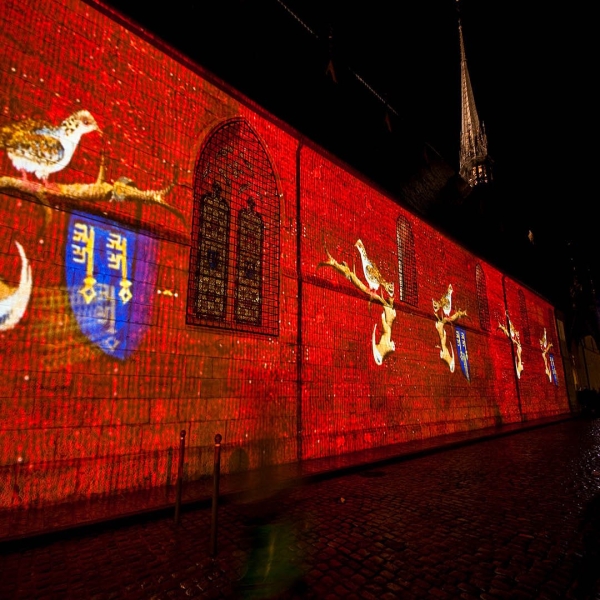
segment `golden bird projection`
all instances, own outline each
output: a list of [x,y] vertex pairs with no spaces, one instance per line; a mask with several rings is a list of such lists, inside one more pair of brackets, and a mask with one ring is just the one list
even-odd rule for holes
[[74,113],[56,126],[41,120],[29,119],[3,126],[0,130],[0,147],[4,148],[14,167],[21,172],[23,179],[27,180],[27,174],[32,173],[46,184],[50,174],[57,172],[65,168],[70,162],[82,136],[87,133],[94,131],[101,132],[93,116],[86,110],[81,110]]
[[360,255],[364,274],[370,289],[376,292],[380,286],[384,288],[387,293],[390,297],[394,297],[394,284],[386,281],[375,264],[369,259],[364,244],[359,238],[354,245],[358,250]]
[[437,301],[436,300],[432,300],[434,312],[437,313],[441,309],[444,315],[447,317],[449,316],[452,309],[452,295],[453,289],[450,283],[444,296]]

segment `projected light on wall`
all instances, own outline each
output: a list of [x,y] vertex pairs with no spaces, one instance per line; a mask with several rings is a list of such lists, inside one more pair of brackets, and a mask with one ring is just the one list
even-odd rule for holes
[[32,271],[23,247],[20,243],[15,241],[21,261],[21,266],[18,284],[14,287],[0,279],[0,331],[6,331],[16,326],[20,321],[25,313],[30,299],[32,288]]
[[70,218],[67,239],[65,267],[67,288],[72,310],[84,335],[108,355],[123,359],[129,357],[139,343],[148,324],[153,297],[148,294],[147,289],[153,289],[156,279],[156,264],[157,240],[126,230],[113,222],[89,218],[84,215],[74,214]]
[[507,311],[506,315],[508,327],[502,323],[498,323],[498,327],[509,339],[513,346],[515,355],[514,360],[517,377],[520,378],[524,368],[522,357],[522,352],[523,350],[520,337],[520,333],[514,326]]
[[278,298],[279,284],[277,273],[279,258],[279,196],[275,175],[269,158],[261,141],[249,125],[243,119],[234,119],[218,126],[209,136],[196,162],[194,185],[193,247],[191,252],[187,320],[189,324],[274,335],[278,332]]
[[367,285],[358,277],[355,270],[351,270],[346,263],[336,261],[326,248],[327,260],[320,262],[317,268],[324,267],[330,267],[337,271],[346,278],[370,301],[382,305],[383,309],[381,316],[381,335],[377,341],[377,323],[373,326],[372,337],[372,350],[375,363],[380,366],[388,355],[395,350],[395,343],[392,339],[392,327],[397,314],[394,308],[394,284],[386,280],[375,264],[369,257],[363,243],[360,239],[354,244],[359,253],[363,272]]
[[[439,300],[432,299],[433,311],[436,318],[435,328],[439,336],[440,346],[440,357],[448,366],[452,374],[455,369],[455,356],[452,341],[452,337],[448,338],[446,329],[446,325],[451,325],[460,319],[467,316],[466,311],[461,309],[454,310],[452,306],[452,298],[453,288],[450,283],[445,293]],[[457,335],[456,340],[459,351],[459,360],[464,376],[470,381],[468,361],[468,355],[466,345],[466,333],[464,329],[456,328]]]
[[[3,383],[0,393],[0,508],[40,506],[174,484],[181,430],[186,430],[185,475],[190,482],[212,474],[215,433],[223,434],[222,463],[225,472],[336,455],[562,413],[568,410],[562,362],[550,304],[443,235],[366,179],[220,81],[90,0],[60,0],[52,12],[46,3],[5,3],[0,11],[0,361]],[[521,336],[504,313],[515,317]]]

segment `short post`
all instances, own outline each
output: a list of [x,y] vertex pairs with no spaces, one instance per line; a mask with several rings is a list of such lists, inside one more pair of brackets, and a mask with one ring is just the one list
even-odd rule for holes
[[174,519],[176,525],[179,524],[180,516],[182,486],[184,463],[185,441],[186,432],[183,429],[180,433],[180,446],[179,459],[178,472],[176,486],[175,514]]
[[212,508],[211,536],[210,545],[210,553],[212,557],[215,557],[217,553],[217,515],[219,492],[220,464],[220,450],[222,438],[221,434],[215,434],[214,467],[213,489]]

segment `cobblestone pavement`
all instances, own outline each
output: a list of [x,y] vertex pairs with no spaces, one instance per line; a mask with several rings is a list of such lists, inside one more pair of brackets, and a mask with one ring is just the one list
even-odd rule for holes
[[600,420],[579,418],[472,444],[294,487],[265,488],[262,497],[231,500],[219,506],[217,527],[213,529],[211,508],[183,510],[177,525],[172,517],[145,517],[49,536],[13,541],[0,547],[0,599],[153,599],[202,598],[435,599],[600,599],[597,587],[600,570]]

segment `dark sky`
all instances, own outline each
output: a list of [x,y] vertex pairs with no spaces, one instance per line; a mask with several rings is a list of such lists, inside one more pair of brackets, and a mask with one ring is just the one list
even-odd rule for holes
[[[352,2],[345,0],[175,0],[158,4],[108,0],[109,4],[149,30],[383,186],[393,191],[395,181],[410,163],[401,150],[407,140],[420,139],[434,148],[453,168],[458,169],[460,125],[460,71],[456,0],[420,0],[408,3],[391,0]],[[596,153],[594,141],[597,67],[595,63],[597,34],[591,34],[593,19],[590,6],[579,0],[565,4],[536,1],[462,0],[460,7],[469,70],[479,117],[484,122],[507,215],[533,230],[538,244],[550,255],[563,252],[567,240],[595,240],[593,174]],[[324,72],[331,57],[335,68],[337,84]],[[393,131],[385,127],[386,102]]]

